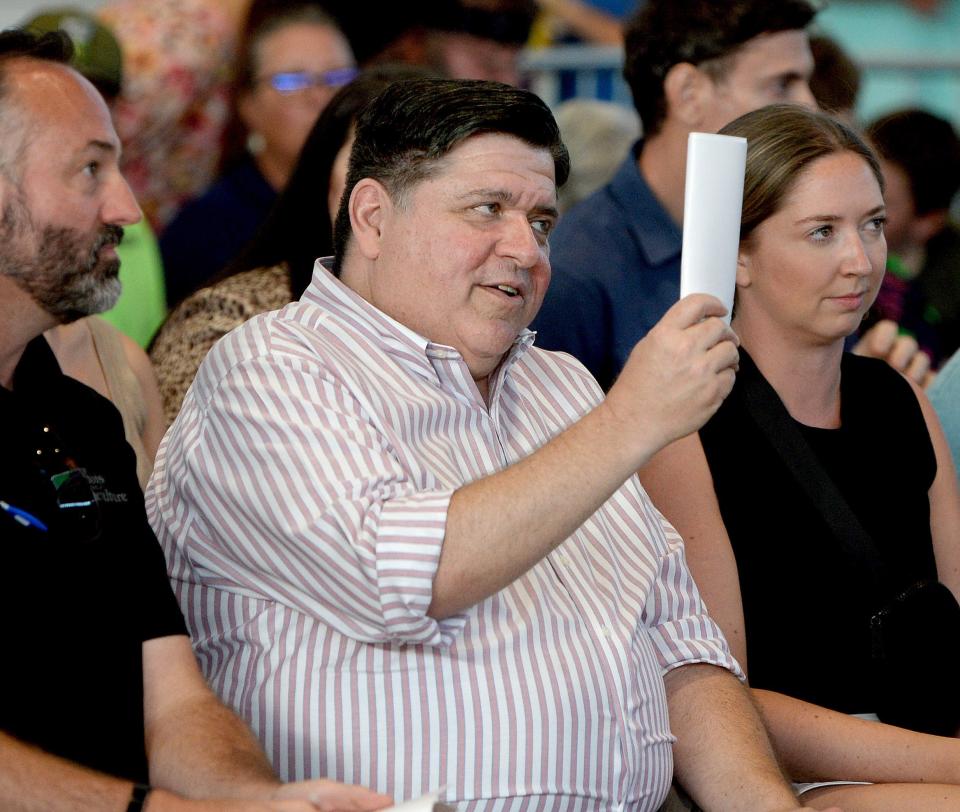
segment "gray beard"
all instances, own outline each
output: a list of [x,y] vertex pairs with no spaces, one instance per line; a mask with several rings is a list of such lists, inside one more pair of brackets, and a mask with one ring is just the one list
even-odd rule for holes
[[[66,227],[45,226],[37,233],[25,208],[14,200],[4,208],[0,226],[0,274],[10,278],[39,305],[60,323],[67,323],[92,314],[109,310],[119,298],[121,286],[118,276],[120,262],[117,258],[101,259],[100,252],[105,246],[119,244],[124,230],[116,225],[105,225],[91,242],[90,236]],[[39,246],[32,255],[17,248],[28,235],[32,231]]]

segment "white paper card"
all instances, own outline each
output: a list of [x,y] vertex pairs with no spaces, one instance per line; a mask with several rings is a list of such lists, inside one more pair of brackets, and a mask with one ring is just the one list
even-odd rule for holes
[[747,142],[745,138],[695,132],[689,135],[687,151],[680,293],[681,298],[692,293],[707,293],[715,296],[726,306],[728,314],[725,320],[729,323],[734,297]]
[[438,802],[438,792],[433,792],[419,798],[401,803],[390,807],[382,812],[431,812],[435,810],[449,809],[445,805]]

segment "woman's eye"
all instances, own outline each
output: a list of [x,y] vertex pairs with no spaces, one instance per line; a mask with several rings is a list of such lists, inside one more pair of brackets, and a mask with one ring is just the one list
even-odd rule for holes
[[887,218],[884,216],[880,217],[872,218],[868,223],[869,230],[879,233],[883,233]]
[[833,234],[833,227],[829,225],[825,225],[811,231],[809,236],[815,241],[825,241]]

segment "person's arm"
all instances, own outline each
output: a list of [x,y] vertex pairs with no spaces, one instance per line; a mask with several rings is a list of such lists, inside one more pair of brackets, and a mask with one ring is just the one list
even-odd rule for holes
[[960,601],[960,488],[950,449],[937,414],[926,395],[917,384],[911,381],[921,407],[936,457],[937,473],[929,491],[931,532],[938,577]]
[[[960,779],[960,741],[917,733],[876,722],[868,722],[773,692],[753,689],[752,693],[785,769],[794,780],[858,780],[865,781],[957,783]],[[736,563],[715,495],[712,478],[698,435],[690,435],[659,452],[640,472],[641,480],[651,498],[683,537],[689,566],[712,617],[718,622],[741,666],[747,671],[744,624]]]
[[120,332],[120,339],[127,362],[134,374],[140,387],[146,411],[146,417],[141,435],[141,439],[152,464],[166,428],[166,423],[163,413],[163,405],[155,373],[148,357],[143,349],[132,339]]
[[656,454],[639,472],[640,479],[650,498],[683,540],[687,563],[711,617],[719,624],[734,657],[746,674],[748,669],[743,616],[736,559],[724,526],[713,487],[713,480],[697,433],[693,433],[669,445]]
[[105,775],[52,755],[20,741],[0,731],[0,807],[8,812],[35,812],[57,810],[76,812],[99,812],[103,810],[123,810],[131,795],[132,786],[131,782]]
[[955,469],[960,469],[960,354],[955,353],[939,370],[931,386],[927,391],[930,400],[936,411],[953,457]]
[[[45,752],[0,731],[0,807],[6,812],[124,812],[132,796],[132,782],[95,771]],[[315,810],[353,812],[382,808],[390,800],[371,792],[359,797],[355,789],[329,781],[320,780],[287,785],[278,790],[276,800],[190,800],[169,791],[158,789],[151,791],[145,808],[150,812],[311,812]]]
[[600,405],[532,455],[505,470],[459,489],[451,500],[441,556],[434,580],[430,616],[446,618],[476,603],[511,583],[575,531],[626,479],[664,445],[695,430],[714,413],[731,388],[737,356],[733,333],[718,318],[702,318],[722,314],[722,306],[710,297],[698,296],[679,301],[635,348],[616,383]]
[[[176,798],[217,798],[264,802],[263,809],[284,809],[287,805],[274,802],[296,800],[314,803],[326,810],[375,810],[390,804],[389,798],[361,787],[354,787],[323,779],[283,785],[276,776],[258,742],[244,723],[215,697],[199,672],[188,637],[178,635],[148,640],[143,645],[145,734],[151,781],[159,802],[174,803]],[[309,804],[291,804],[289,808],[311,808]]]
[[759,716],[747,690],[729,671],[710,665],[695,664],[678,667],[664,676],[672,732],[676,738],[674,747],[675,778],[704,809],[722,809],[728,812],[758,812],[799,809],[800,805],[780,769]]

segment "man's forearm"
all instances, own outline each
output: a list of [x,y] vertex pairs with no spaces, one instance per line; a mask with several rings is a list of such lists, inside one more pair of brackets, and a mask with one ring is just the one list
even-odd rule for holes
[[619,438],[618,428],[601,406],[532,455],[507,469],[463,487],[454,494],[448,512],[443,548],[434,582],[430,616],[441,619],[459,612],[507,586],[539,561],[582,525],[639,466]]
[[665,677],[671,728],[677,740],[674,746],[675,776],[693,798],[706,810],[757,812],[795,809],[800,805],[780,770],[759,715],[746,688],[729,672],[710,665],[687,665],[669,672]]
[[211,695],[184,702],[177,715],[151,726],[147,741],[150,764],[151,784],[171,790],[188,798],[205,798],[270,799],[281,785],[259,744],[242,721]]
[[147,640],[143,645],[145,737],[152,785],[192,798],[228,798],[267,799],[275,793],[280,784],[258,742],[240,718],[220,702],[207,685],[198,668],[188,639],[184,635]]
[[434,582],[429,615],[442,619],[469,607],[511,583],[575,531],[624,482],[666,444],[699,428],[718,406],[732,386],[737,353],[731,330],[715,316],[725,312],[716,300],[701,296],[681,300],[637,346],[604,402],[529,457],[503,471],[467,485],[455,493],[449,507],[442,552]]
[[123,810],[131,795],[132,783],[88,769],[69,761],[49,754],[0,732],[0,807],[7,812],[100,812],[104,810]]

